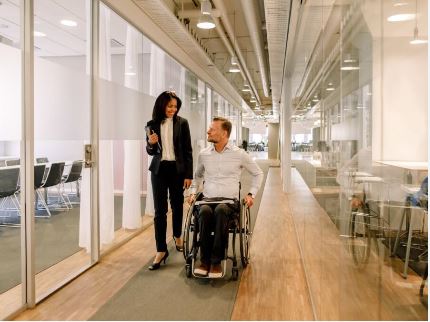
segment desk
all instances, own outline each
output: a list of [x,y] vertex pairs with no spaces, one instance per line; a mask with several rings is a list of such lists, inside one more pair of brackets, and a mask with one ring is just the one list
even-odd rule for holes
[[428,170],[428,162],[416,161],[396,161],[388,160],[384,161],[380,160],[375,162],[385,165],[393,166],[409,170],[417,170],[419,171]]

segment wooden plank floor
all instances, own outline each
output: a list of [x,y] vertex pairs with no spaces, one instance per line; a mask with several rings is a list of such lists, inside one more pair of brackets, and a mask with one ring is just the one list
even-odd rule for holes
[[[427,320],[427,310],[419,302],[417,287],[420,280],[412,271],[407,280],[403,280],[398,273],[401,268],[401,261],[382,258],[373,254],[367,269],[358,269],[353,263],[344,241],[335,226],[316,200],[297,172],[293,170],[293,191],[287,194],[282,193],[279,168],[270,168],[253,236],[251,265],[244,271],[232,316],[232,320],[311,320],[315,318],[321,320],[400,320]],[[34,309],[25,311],[16,318],[20,320],[87,320],[154,256],[153,225],[126,244],[104,257],[100,263],[42,302]]]
[[253,234],[251,250],[251,263],[243,273],[232,316],[232,320],[313,320],[313,314],[298,246],[298,242],[295,234],[292,215],[288,206],[287,194],[282,193],[280,168],[270,168],[263,194]]
[[420,302],[419,295],[420,277],[410,269],[407,281],[400,276],[404,262],[397,258],[390,258],[388,249],[375,238],[372,242],[373,248],[368,263],[358,265],[354,262],[349,246],[351,239],[343,237],[328,215],[320,206],[296,169],[292,170],[292,191],[288,194],[289,206],[292,211],[294,222],[302,252],[316,317],[319,320],[427,320],[427,310]]
[[154,232],[152,224],[148,228],[124,245],[113,251],[102,258],[101,262],[43,301],[33,309],[26,310],[15,318],[15,320],[87,320],[105,303],[119,290],[124,286],[126,282],[140,270],[153,256],[155,252]]

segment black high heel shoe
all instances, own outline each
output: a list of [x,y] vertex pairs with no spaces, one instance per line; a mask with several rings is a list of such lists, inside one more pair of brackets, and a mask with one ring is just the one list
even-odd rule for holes
[[169,253],[167,249],[163,257],[160,261],[156,263],[152,263],[152,265],[147,269],[152,270],[156,270],[160,268],[161,264],[161,262],[165,262],[163,263],[166,264],[166,259],[168,258],[169,254]]
[[180,246],[176,244],[176,239],[173,235],[173,237],[175,244],[176,250],[180,252],[183,252],[183,246]]

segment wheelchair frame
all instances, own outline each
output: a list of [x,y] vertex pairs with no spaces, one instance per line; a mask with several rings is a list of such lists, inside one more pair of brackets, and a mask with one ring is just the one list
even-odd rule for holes
[[[238,280],[238,268],[236,254],[236,234],[239,234],[240,250],[242,267],[246,268],[250,260],[250,255],[249,250],[252,236],[251,225],[250,209],[243,200],[241,200],[239,216],[231,220],[229,224],[229,240],[232,233],[232,243],[233,255],[228,257],[229,241],[225,250],[223,273],[220,278],[225,277],[227,260],[232,260],[232,280]],[[183,254],[186,262],[185,266],[186,272],[186,276],[189,278],[193,276],[199,278],[211,278],[207,276],[199,276],[194,274],[194,268],[200,246],[196,227],[198,224],[195,213],[197,205],[202,204],[219,203],[234,203],[233,199],[224,198],[218,202],[201,202],[202,193],[197,194],[188,211],[184,227],[184,241]],[[235,222],[235,225],[231,226],[231,221]]]

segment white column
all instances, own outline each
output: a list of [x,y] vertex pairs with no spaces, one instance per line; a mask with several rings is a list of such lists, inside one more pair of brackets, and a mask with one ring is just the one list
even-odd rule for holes
[[[122,227],[128,229],[135,229],[141,227],[142,223],[141,218],[141,199],[140,195],[141,183],[141,145],[139,140],[124,140],[124,175],[123,198],[123,206]],[[139,33],[131,26],[127,24],[126,54],[125,52],[125,69],[124,86],[138,90],[138,53]]]
[[284,79],[281,100],[280,109],[281,135],[281,168],[282,172],[283,192],[290,192],[291,182],[291,118],[291,86],[288,84],[292,84],[291,83],[290,79]]

